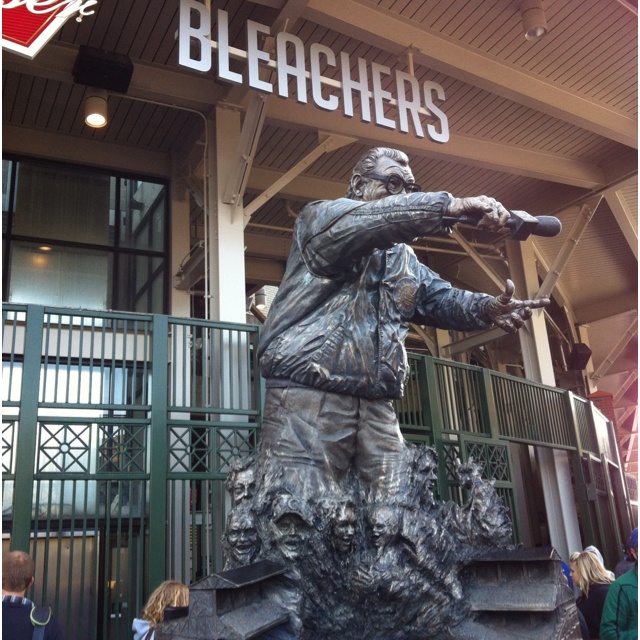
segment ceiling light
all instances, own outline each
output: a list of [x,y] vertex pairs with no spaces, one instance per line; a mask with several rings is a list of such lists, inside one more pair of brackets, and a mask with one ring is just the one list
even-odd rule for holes
[[535,40],[540,38],[546,34],[548,30],[542,0],[523,0],[520,5],[520,10],[525,38],[528,40]]
[[91,88],[88,92],[85,101],[85,123],[89,126],[96,128],[104,127],[107,123],[107,91],[100,89]]
[[40,251],[47,252],[52,251],[52,247],[48,246],[40,246],[39,249]]
[[263,287],[254,295],[254,303],[257,309],[263,311],[266,307],[266,293]]

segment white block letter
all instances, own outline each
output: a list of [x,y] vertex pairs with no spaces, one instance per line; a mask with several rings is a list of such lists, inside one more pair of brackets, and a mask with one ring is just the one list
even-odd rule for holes
[[269,54],[259,49],[258,44],[258,34],[262,33],[266,35],[270,35],[270,31],[269,27],[253,21],[247,20],[247,37],[248,41],[247,45],[248,67],[249,86],[268,93],[272,93],[273,89],[271,84],[260,79],[259,74],[259,61],[261,60],[267,63],[271,60]]
[[[288,84],[288,76],[290,75],[296,78],[296,84],[297,102],[307,104],[307,95],[305,71],[305,55],[303,42],[299,37],[285,32],[279,32],[276,37],[277,47],[278,93],[279,96],[285,98],[289,97]],[[287,44],[291,43],[294,47],[294,55],[293,64],[289,65],[287,61]]]
[[366,123],[371,121],[370,105],[367,68],[365,59],[358,58],[358,69],[359,81],[354,81],[351,77],[351,72],[349,55],[343,51],[340,53],[341,59],[342,85],[344,105],[344,112],[346,116],[353,117],[353,103],[352,90],[360,92],[362,120]]
[[229,51],[228,15],[226,11],[219,9],[218,12],[218,78],[237,84],[242,84],[242,75],[231,71],[229,67],[230,56]]
[[332,111],[337,109],[339,104],[338,96],[332,95],[325,99],[322,95],[322,77],[320,67],[320,54],[324,54],[328,66],[336,67],[336,57],[332,50],[324,45],[313,43],[310,47],[310,59],[311,73],[312,95],[314,103],[320,108]]
[[[424,132],[419,118],[420,98],[420,91],[419,84],[416,78],[402,71],[396,71],[396,79],[397,105],[399,117],[399,127],[401,132],[408,133],[409,129],[408,118],[408,113],[410,113],[417,138],[424,138]],[[410,84],[411,96],[411,100],[407,99],[406,92],[407,84]]]
[[[210,13],[203,4],[194,0],[181,0],[180,4],[179,25],[179,64],[196,70],[205,72],[211,70]],[[190,50],[192,38],[198,40],[200,47],[200,59],[192,59]],[[192,10],[199,15],[199,27],[191,27],[191,21]]]
[[382,89],[381,75],[390,75],[390,68],[376,63],[372,63],[372,73],[375,116],[375,120],[376,124],[392,129],[396,129],[396,122],[384,116],[384,109],[383,100],[391,101],[392,97],[391,93]]
[[425,108],[431,112],[440,122],[440,128],[439,132],[434,124],[427,125],[427,134],[434,142],[445,143],[449,141],[449,134],[448,119],[445,113],[433,103],[433,95],[434,91],[439,100],[445,100],[444,88],[437,83],[430,81],[424,81],[423,89],[425,104]]

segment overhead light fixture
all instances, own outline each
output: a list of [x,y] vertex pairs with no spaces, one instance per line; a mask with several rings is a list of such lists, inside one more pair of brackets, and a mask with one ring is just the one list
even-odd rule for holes
[[107,123],[107,92],[102,89],[90,88],[85,99],[85,123],[89,126],[96,128],[104,127]]
[[522,0],[520,6],[524,35],[527,40],[536,40],[544,36],[548,31],[544,9],[542,0]]
[[264,288],[262,288],[257,292],[255,293],[254,298],[254,303],[257,309],[263,311],[266,307],[266,293]]

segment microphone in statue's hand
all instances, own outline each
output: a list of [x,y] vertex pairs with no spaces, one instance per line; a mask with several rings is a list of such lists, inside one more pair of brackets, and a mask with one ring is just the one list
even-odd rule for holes
[[[551,216],[532,216],[524,211],[510,210],[510,216],[505,225],[511,232],[511,238],[517,240],[525,240],[531,235],[535,235],[543,237],[555,237],[562,231],[562,223],[558,218]],[[463,214],[457,217],[451,217],[445,216],[442,223],[446,226],[451,226],[458,223],[466,224],[476,226],[478,222],[477,218]]]
[[543,237],[556,237],[562,230],[562,226],[561,222],[558,218],[551,216],[532,216],[523,211],[515,211],[510,211],[511,216],[506,225],[511,231],[511,238],[518,240],[524,240],[530,235],[535,235]]

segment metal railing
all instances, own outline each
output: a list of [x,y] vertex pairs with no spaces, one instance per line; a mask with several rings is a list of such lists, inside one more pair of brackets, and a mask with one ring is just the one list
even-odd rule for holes
[[28,550],[36,560],[37,582],[30,596],[53,606],[68,638],[130,638],[132,618],[141,610],[150,589],[168,576],[188,583],[219,568],[219,537],[226,509],[223,482],[232,459],[253,452],[261,417],[261,386],[253,355],[259,334],[256,327],[126,313],[107,313],[16,305],[3,306],[3,546]]
[[[257,327],[142,314],[85,311],[10,304],[3,306],[3,425],[2,430],[3,548],[27,549],[36,559],[36,585],[30,594],[36,602],[52,605],[69,639],[130,639],[132,621],[153,588],[167,577],[189,583],[221,568],[220,537],[230,505],[223,484],[232,460],[254,452],[262,419],[262,386],[255,356],[259,331]],[[518,529],[515,488],[509,443],[527,443],[563,449],[578,461],[573,468],[582,515],[597,522],[593,539],[610,536],[624,506],[609,499],[613,488],[626,491],[624,477],[611,453],[610,425],[591,403],[565,392],[480,368],[410,354],[410,374],[403,397],[395,406],[406,438],[436,446],[440,459],[438,491],[442,499],[464,500],[463,491],[455,485],[455,461],[473,458],[484,466],[486,477],[494,479]]]

